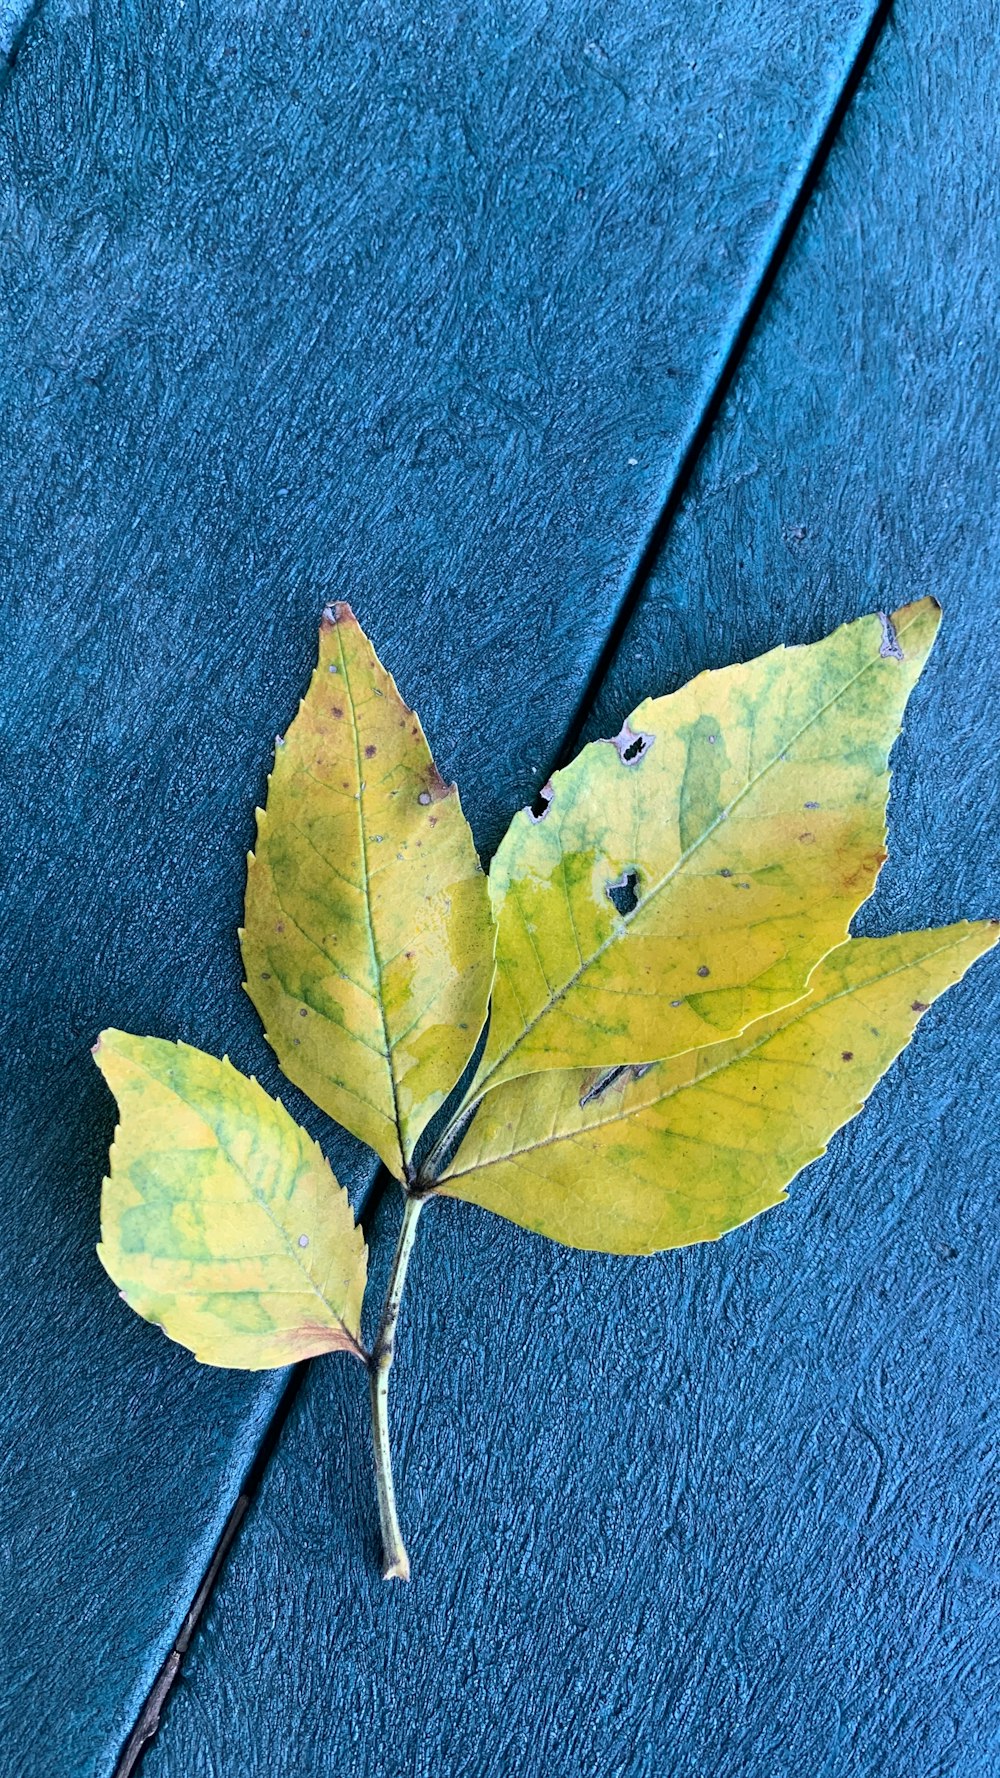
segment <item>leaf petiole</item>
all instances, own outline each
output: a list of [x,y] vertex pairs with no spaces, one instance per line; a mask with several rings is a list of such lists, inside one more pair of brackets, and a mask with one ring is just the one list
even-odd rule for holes
[[424,1198],[407,1193],[379,1329],[368,1363],[370,1382],[371,1413],[378,1501],[384,1561],[383,1578],[410,1579],[410,1564],[398,1521],[393,1477],[388,1414],[389,1378],[393,1361],[395,1333],[406,1274]]

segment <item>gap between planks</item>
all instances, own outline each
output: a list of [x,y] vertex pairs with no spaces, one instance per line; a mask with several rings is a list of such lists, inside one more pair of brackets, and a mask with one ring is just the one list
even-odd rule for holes
[[[588,717],[650,579],[701,454],[714,427],[744,355],[892,9],[893,0],[879,0],[858,42],[834,102],[815,130],[802,174],[784,193],[749,295],[682,447],[659,512],[625,580],[605,638],[550,769],[558,769],[572,757]],[[309,1367],[308,1360],[293,1369],[180,1628],[121,1751],[112,1778],[134,1778],[145,1751],[157,1734],[163,1713],[216,1582],[262,1482]],[[47,1],[34,0],[12,42],[7,69],[0,77],[0,97],[14,69],[21,48]],[[359,1221],[368,1226],[393,1179],[380,1167],[364,1197]]]

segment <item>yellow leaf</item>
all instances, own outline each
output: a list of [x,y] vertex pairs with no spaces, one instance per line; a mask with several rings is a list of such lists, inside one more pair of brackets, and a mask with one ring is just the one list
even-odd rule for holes
[[491,867],[490,887],[498,923],[497,974],[488,1041],[471,1095],[521,1074],[560,1066],[603,1066],[658,1059],[719,1040],[801,995],[817,961],[846,937],[851,916],[870,893],[885,855],[886,761],[908,696],[934,640],[940,609],[927,598],[886,618],[866,617],[812,646],[777,650],[749,663],[702,674],[675,694],[641,703],[614,742],[592,743],[544,789],[537,805],[516,815]]
[[518,1078],[487,1094],[439,1188],[568,1245],[621,1253],[642,1253],[714,1239],[785,1198],[788,1181],[824,1150],[834,1132],[860,1109],[866,1096],[906,1043],[926,1007],[1000,937],[998,922],[983,922],[881,939],[853,938],[836,949],[816,968],[807,997],[757,1023],[732,1040],[651,1065],[605,1071],[565,1070]]
[[455,788],[441,780],[420,726],[346,605],[339,604],[323,614],[318,664],[300,711],[277,749],[265,811],[258,811],[258,842],[249,862],[242,950],[249,992],[284,1072],[329,1114],[376,1150],[390,1170],[402,1178],[422,1129],[461,1076],[484,1024],[492,980],[494,936],[487,886]]
[[95,1058],[119,1104],[120,1116],[103,1191],[100,1260],[131,1307],[208,1364],[245,1369],[277,1367],[340,1347],[361,1356],[360,1316],[366,1276],[366,1248],[347,1198],[316,1144],[260,1086],[223,1061],[186,1045],[106,1029],[95,1047]]

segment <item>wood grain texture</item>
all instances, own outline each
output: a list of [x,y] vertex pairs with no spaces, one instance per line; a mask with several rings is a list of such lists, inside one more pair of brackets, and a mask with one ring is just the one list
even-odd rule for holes
[[[379,1582],[363,1401],[332,1363],[316,1363],[210,1612],[143,1778],[304,1778],[328,1766],[346,1774],[527,1775],[712,1778],[992,1778],[1000,1591],[997,1364],[998,969],[990,961],[925,1020],[910,1052],[784,1207],[712,1248],[635,1263],[573,1254],[455,1205],[432,1205],[423,1223],[401,1330],[396,1401],[400,1493],[416,1578],[409,1592]],[[1000,744],[992,630],[997,544],[992,493],[998,423],[986,342],[996,309],[997,7],[963,0],[945,16],[924,0],[901,0],[625,648],[594,727],[608,733],[640,694],[789,637],[806,638],[863,609],[933,591],[945,605],[944,633],[896,758],[889,861],[865,927],[993,913],[999,838],[994,765]]]
[[2,417],[5,823],[3,1116],[5,1153],[5,1655],[0,1736],[5,1771],[31,1778],[106,1772],[179,1625],[281,1384],[202,1372],[119,1305],[94,1258],[100,1176],[115,1114],[87,1052],[108,1022],[229,1052],[309,1123],[357,1199],[370,1179],[369,1162],[280,1081],[241,989],[236,942],[246,850],[271,748],[305,684],[323,601],[350,597],[422,713],[443,772],[460,778],[486,848],[547,769],[627,579],[870,14],[869,1],[726,0],[699,21],[688,6],[596,8],[577,0],[442,10],[159,0],[50,0],[34,6],[0,109]]
[[[18,39],[29,24],[33,13],[39,9],[37,0],[0,0],[0,89],[5,83],[7,75],[17,59]],[[5,60],[8,67],[2,66]]]

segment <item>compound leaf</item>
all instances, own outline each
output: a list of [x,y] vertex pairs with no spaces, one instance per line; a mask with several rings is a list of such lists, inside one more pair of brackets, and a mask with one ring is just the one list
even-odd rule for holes
[[644,1067],[554,1071],[515,1079],[489,1092],[438,1188],[568,1245],[620,1253],[645,1253],[716,1238],[786,1197],[786,1187],[799,1170],[824,1151],[833,1133],[857,1112],[873,1086],[907,1042],[923,1011],[1000,937],[995,920],[883,938],[850,939],[827,956],[814,973],[807,996],[750,1027],[734,1039]]
[[498,923],[497,974],[488,1041],[472,1092],[536,1070],[652,1061],[720,1040],[801,995],[817,961],[845,938],[851,916],[870,893],[884,857],[888,757],[910,691],[932,645],[940,614],[935,601],[926,598],[887,617],[862,618],[812,646],[777,650],[745,664],[702,674],[676,693],[641,703],[613,742],[593,742],[546,786],[534,808],[517,814],[490,868],[490,887]]
[[340,1347],[361,1356],[360,1315],[366,1277],[366,1248],[347,1198],[316,1144],[256,1082],[241,1075],[231,1064],[186,1045],[106,1029],[95,1047],[95,1058],[118,1102],[120,1115],[103,1192],[100,1259],[130,1306],[208,1364],[247,1369],[277,1367]]
[[298,714],[279,745],[248,871],[245,922],[241,938],[247,988],[284,1072],[329,1114],[376,1150],[391,1171],[402,1178],[421,1131],[462,1074],[484,1024],[493,976],[494,934],[488,890],[454,784],[446,784],[437,771],[418,719],[402,699],[347,604],[326,610],[320,629],[318,664]]

